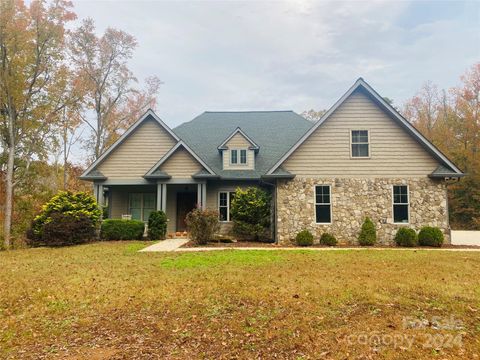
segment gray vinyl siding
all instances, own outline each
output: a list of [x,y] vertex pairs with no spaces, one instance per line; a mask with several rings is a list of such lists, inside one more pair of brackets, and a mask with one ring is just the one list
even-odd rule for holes
[[[300,177],[331,176],[347,177],[364,176],[425,176],[431,173],[438,166],[438,162],[428,153],[403,129],[362,92],[358,91],[352,94],[284,163],[282,167]],[[370,158],[355,159],[350,157],[350,130],[369,130],[370,140]]]
[[[255,167],[255,152],[248,149],[252,144],[241,134],[237,132],[225,145],[229,150],[222,150],[223,160],[223,170],[253,170]],[[232,149],[247,149],[247,162],[246,164],[230,164],[230,157],[231,159],[230,150]],[[240,153],[238,153],[238,161],[240,161]]]
[[154,120],[147,120],[142,124],[122,143],[98,166],[98,170],[110,179],[137,179],[142,178],[145,174],[155,163],[159,161],[164,154],[174,146],[176,142],[171,135]]
[[160,170],[165,172],[173,178],[190,178],[194,174],[203,169],[202,165],[186,150],[184,148],[180,147],[160,166]]

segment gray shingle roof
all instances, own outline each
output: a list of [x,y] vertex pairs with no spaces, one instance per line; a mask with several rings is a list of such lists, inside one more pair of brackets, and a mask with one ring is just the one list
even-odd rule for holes
[[439,165],[429,176],[433,178],[453,177],[461,177],[466,175],[464,173],[460,174],[445,166],[441,165]]
[[[236,179],[259,178],[267,172],[313,124],[299,115],[292,111],[249,111],[247,112],[205,112],[192,120],[175,128],[174,132],[217,174],[226,179]],[[238,126],[261,147],[255,159],[255,170],[222,170],[222,158],[217,148]]]

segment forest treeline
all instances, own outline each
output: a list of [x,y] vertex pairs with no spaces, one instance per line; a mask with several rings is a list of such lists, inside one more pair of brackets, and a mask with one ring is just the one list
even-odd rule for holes
[[[77,180],[83,169],[110,145],[148,108],[155,108],[155,101],[161,82],[155,75],[139,82],[127,65],[137,46],[136,38],[119,29],[107,28],[101,36],[97,34],[93,20],[85,19],[78,21],[70,1],[32,1],[27,4],[22,1],[0,0],[0,212],[2,245],[11,248],[12,243],[21,244],[27,227],[44,202],[60,190],[90,190],[90,184]],[[480,63],[472,66],[460,79],[458,87],[442,90],[429,81],[400,110],[420,131],[463,170],[467,173],[466,177],[449,185],[449,199],[451,225],[455,228],[480,229],[479,117]],[[72,162],[72,149],[81,149],[84,159],[82,163]],[[313,122],[323,111],[309,110],[303,114]]]

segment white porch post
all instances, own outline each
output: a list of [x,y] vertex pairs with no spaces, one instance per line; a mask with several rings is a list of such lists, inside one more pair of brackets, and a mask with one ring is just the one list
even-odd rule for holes
[[161,186],[162,186],[162,190],[161,209],[163,211],[166,213],[167,207],[167,185],[166,183],[162,183]]
[[163,195],[162,191],[163,191],[162,183],[157,183],[157,211],[160,210],[162,210],[162,201]]
[[202,186],[203,189],[202,194],[202,209],[206,210],[206,198],[207,188],[206,183],[203,183]]
[[98,188],[98,203],[102,208],[105,204],[104,195],[104,187],[103,185],[99,185]]
[[99,206],[103,206],[105,204],[104,199],[104,186],[100,184],[96,183],[94,183],[94,196],[96,201]]
[[198,207],[204,210],[206,207],[206,184],[204,183],[198,183],[197,186],[197,201]]

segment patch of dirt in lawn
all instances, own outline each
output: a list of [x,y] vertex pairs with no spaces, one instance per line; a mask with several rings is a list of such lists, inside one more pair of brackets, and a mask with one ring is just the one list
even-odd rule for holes
[[77,349],[78,354],[74,355],[63,354],[58,357],[58,359],[71,360],[105,360],[112,359],[119,351],[111,348],[100,348],[90,349],[86,348],[84,349]]

